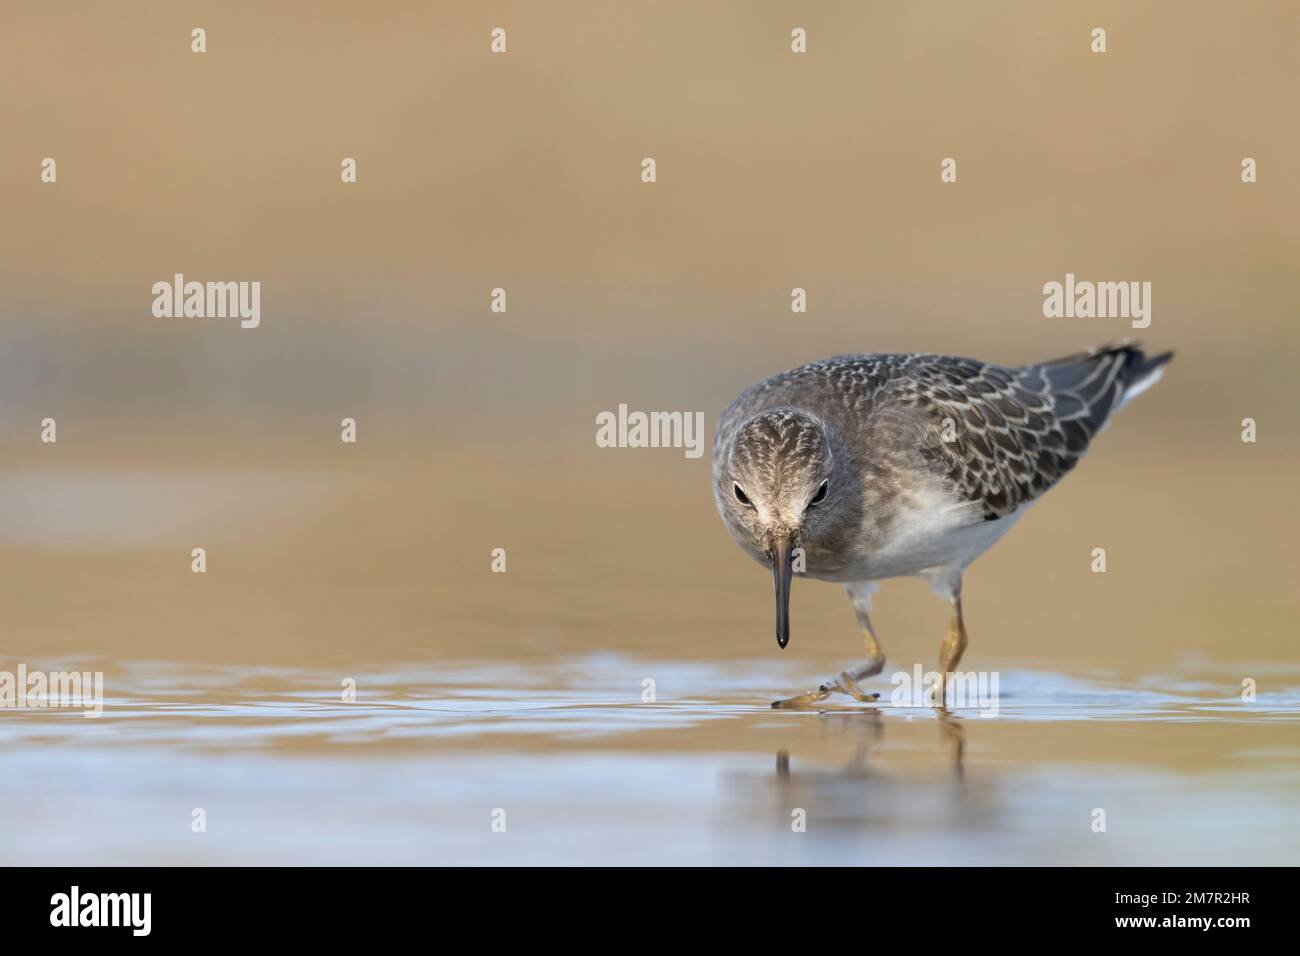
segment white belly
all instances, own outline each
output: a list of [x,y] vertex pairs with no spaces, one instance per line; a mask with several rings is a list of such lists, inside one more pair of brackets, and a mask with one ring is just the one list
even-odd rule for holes
[[919,497],[912,507],[901,514],[885,543],[864,555],[852,568],[859,581],[924,574],[940,568],[961,571],[997,541],[1024,511],[1023,507],[999,519],[983,521],[976,506],[937,492]]

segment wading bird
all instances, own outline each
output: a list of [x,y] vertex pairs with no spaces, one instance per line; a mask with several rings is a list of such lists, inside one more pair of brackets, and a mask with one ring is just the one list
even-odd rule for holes
[[1052,361],[1020,367],[1004,367],[963,358],[924,354],[869,354],[834,357],[785,371],[747,389],[724,413],[718,423],[712,467],[713,492],[723,523],[741,548],[772,571],[775,583],[777,644],[784,649],[789,639],[789,593],[796,563],[807,577],[844,583],[864,632],[868,660],[810,692],[773,703],[774,707],[802,708],[838,692],[867,701],[857,682],[882,671],[885,657],[869,620],[870,597],[879,579],[922,575],[951,606],[950,630],[941,646],[937,703],[943,704],[944,679],[954,671],[968,642],[960,608],[962,571],[1004,534],[1028,507],[1071,470],[1116,411],[1155,382],[1172,353],[1149,357],[1134,344],[1120,342]]

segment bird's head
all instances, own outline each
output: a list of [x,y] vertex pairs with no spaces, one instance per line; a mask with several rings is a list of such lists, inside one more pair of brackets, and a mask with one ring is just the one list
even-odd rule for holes
[[789,598],[796,548],[807,550],[833,531],[845,489],[836,489],[839,483],[829,427],[818,417],[797,409],[781,408],[767,410],[746,421],[739,429],[729,453],[715,477],[715,496],[725,521],[740,544],[756,558],[769,564],[774,576],[776,603],[776,633],[778,645],[784,649],[789,639]]

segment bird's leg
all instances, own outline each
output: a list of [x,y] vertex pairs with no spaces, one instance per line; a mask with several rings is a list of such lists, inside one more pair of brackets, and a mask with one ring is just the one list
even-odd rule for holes
[[954,672],[960,661],[967,644],[967,637],[963,623],[960,593],[960,583],[950,599],[952,610],[947,636],[940,649],[940,674],[935,696],[935,705],[941,708],[946,705],[946,689],[948,677]]
[[875,702],[880,694],[863,692],[857,682],[880,673],[885,663],[885,656],[869,619],[870,599],[877,585],[870,582],[854,582],[845,586],[853,603],[858,620],[864,631],[864,640],[867,652],[867,660],[857,667],[843,671],[833,680],[822,684],[814,691],[773,702],[772,707],[778,709],[799,709],[824,700],[833,693],[842,693],[860,702]]
[[853,604],[858,621],[863,630],[867,659],[857,667],[844,671],[839,675],[838,682],[846,693],[860,701],[878,699],[879,694],[864,694],[858,687],[857,682],[880,673],[885,665],[885,656],[869,617],[871,598],[876,588],[873,582],[856,582],[845,585],[846,590]]

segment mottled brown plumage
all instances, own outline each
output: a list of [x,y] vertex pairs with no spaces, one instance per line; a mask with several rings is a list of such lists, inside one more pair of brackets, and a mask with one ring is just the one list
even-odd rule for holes
[[1057,360],[1020,367],[1005,367],[964,358],[925,354],[872,354],[840,356],[802,366],[773,377],[743,393],[719,421],[715,457],[726,447],[725,436],[759,409],[785,405],[813,413],[857,435],[875,430],[892,445],[910,444],[968,500],[979,503],[986,518],[1002,517],[1046,491],[1072,469],[1121,401],[1128,387],[1146,378],[1173,356],[1170,352],[1148,359],[1137,346],[1122,341]]
[[[923,575],[955,605],[956,617],[944,664],[954,667],[965,644],[959,601],[961,572],[1004,533],[1021,512],[1071,470],[1120,406],[1154,382],[1172,353],[1148,358],[1135,344],[1120,342],[1052,361],[1010,368],[964,358],[924,354],[866,354],[835,357],[782,372],[746,390],[719,418],[713,458],[713,488],[718,509],[732,537],[755,559],[772,567],[776,578],[779,644],[785,646],[791,560],[809,577],[846,583],[865,627],[867,584],[885,577]],[[839,687],[853,694],[851,675],[846,672]]]

